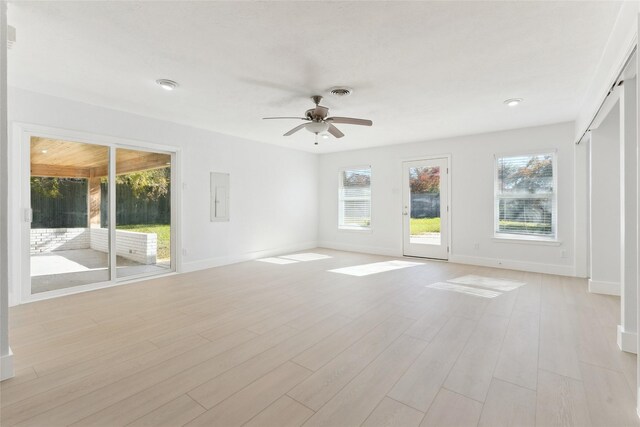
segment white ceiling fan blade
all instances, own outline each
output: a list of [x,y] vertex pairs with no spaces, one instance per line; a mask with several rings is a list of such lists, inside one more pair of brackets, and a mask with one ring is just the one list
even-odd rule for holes
[[289,136],[298,131],[306,127],[308,123],[304,123],[304,124],[299,125],[284,134],[284,136]]
[[309,120],[308,118],[296,117],[266,117],[262,119],[264,120],[281,119],[290,119],[305,120]]
[[344,117],[330,117],[326,119],[326,121],[334,123],[338,123],[358,125],[368,126],[372,126],[373,122],[371,120],[354,118]]
[[332,124],[330,124],[328,129],[327,131],[332,134],[335,138],[342,138],[344,135],[339,129]]

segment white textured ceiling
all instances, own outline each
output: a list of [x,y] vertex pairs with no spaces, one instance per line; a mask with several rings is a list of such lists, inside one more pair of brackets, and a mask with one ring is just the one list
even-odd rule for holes
[[[619,11],[620,2],[319,2],[19,2],[9,4],[9,23],[17,27],[17,42],[9,54],[9,85],[191,125],[241,137],[314,152],[326,152],[408,142],[574,120]],[[346,137],[324,141],[315,148],[312,134],[303,130],[289,138],[281,135],[300,122],[260,120],[265,116],[298,116],[313,105],[308,96],[321,94],[332,115],[372,118],[373,128],[339,125]],[[338,84],[353,87],[355,93],[346,99],[328,96],[327,89]],[[166,92],[153,83],[158,78],[172,78],[182,85],[175,92]],[[517,109],[505,106],[502,101],[513,96],[526,99]]]

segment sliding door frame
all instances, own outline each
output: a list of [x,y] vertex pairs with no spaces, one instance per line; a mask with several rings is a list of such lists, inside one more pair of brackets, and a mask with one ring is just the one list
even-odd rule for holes
[[[14,305],[134,282],[142,279],[170,275],[180,272],[182,263],[180,250],[181,244],[181,178],[180,151],[178,147],[97,134],[24,123],[12,123],[12,138],[9,145],[9,158],[11,162],[9,173],[9,186],[14,189],[9,196],[10,211],[8,220],[10,224],[9,246],[10,284],[10,305]],[[30,185],[31,172],[30,145],[32,137],[42,137],[95,145],[107,146],[109,150],[109,235],[110,281],[101,282],[34,294],[31,293],[30,250]],[[167,154],[171,156],[171,166],[170,209],[171,217],[170,236],[171,256],[170,271],[163,274],[143,274],[124,277],[118,280],[116,275],[115,198],[116,150],[121,148]]]

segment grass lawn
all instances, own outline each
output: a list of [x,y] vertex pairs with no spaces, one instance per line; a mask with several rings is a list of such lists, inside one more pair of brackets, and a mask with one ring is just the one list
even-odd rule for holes
[[410,227],[411,235],[417,235],[434,232],[440,232],[440,218],[410,218]]
[[129,231],[147,233],[153,233],[157,234],[157,245],[158,243],[157,256],[158,260],[170,259],[170,225],[166,224],[140,224],[136,225],[120,225],[115,228]]
[[552,234],[552,227],[550,223],[546,223],[519,222],[515,221],[499,220],[499,231],[504,232],[516,231],[517,232],[544,234]]

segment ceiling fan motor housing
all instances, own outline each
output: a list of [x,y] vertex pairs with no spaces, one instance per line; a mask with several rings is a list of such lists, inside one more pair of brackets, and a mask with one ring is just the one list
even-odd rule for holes
[[328,108],[323,106],[318,105],[314,108],[310,109],[306,111],[306,117],[311,120],[314,121],[321,121],[325,119],[328,114]]

